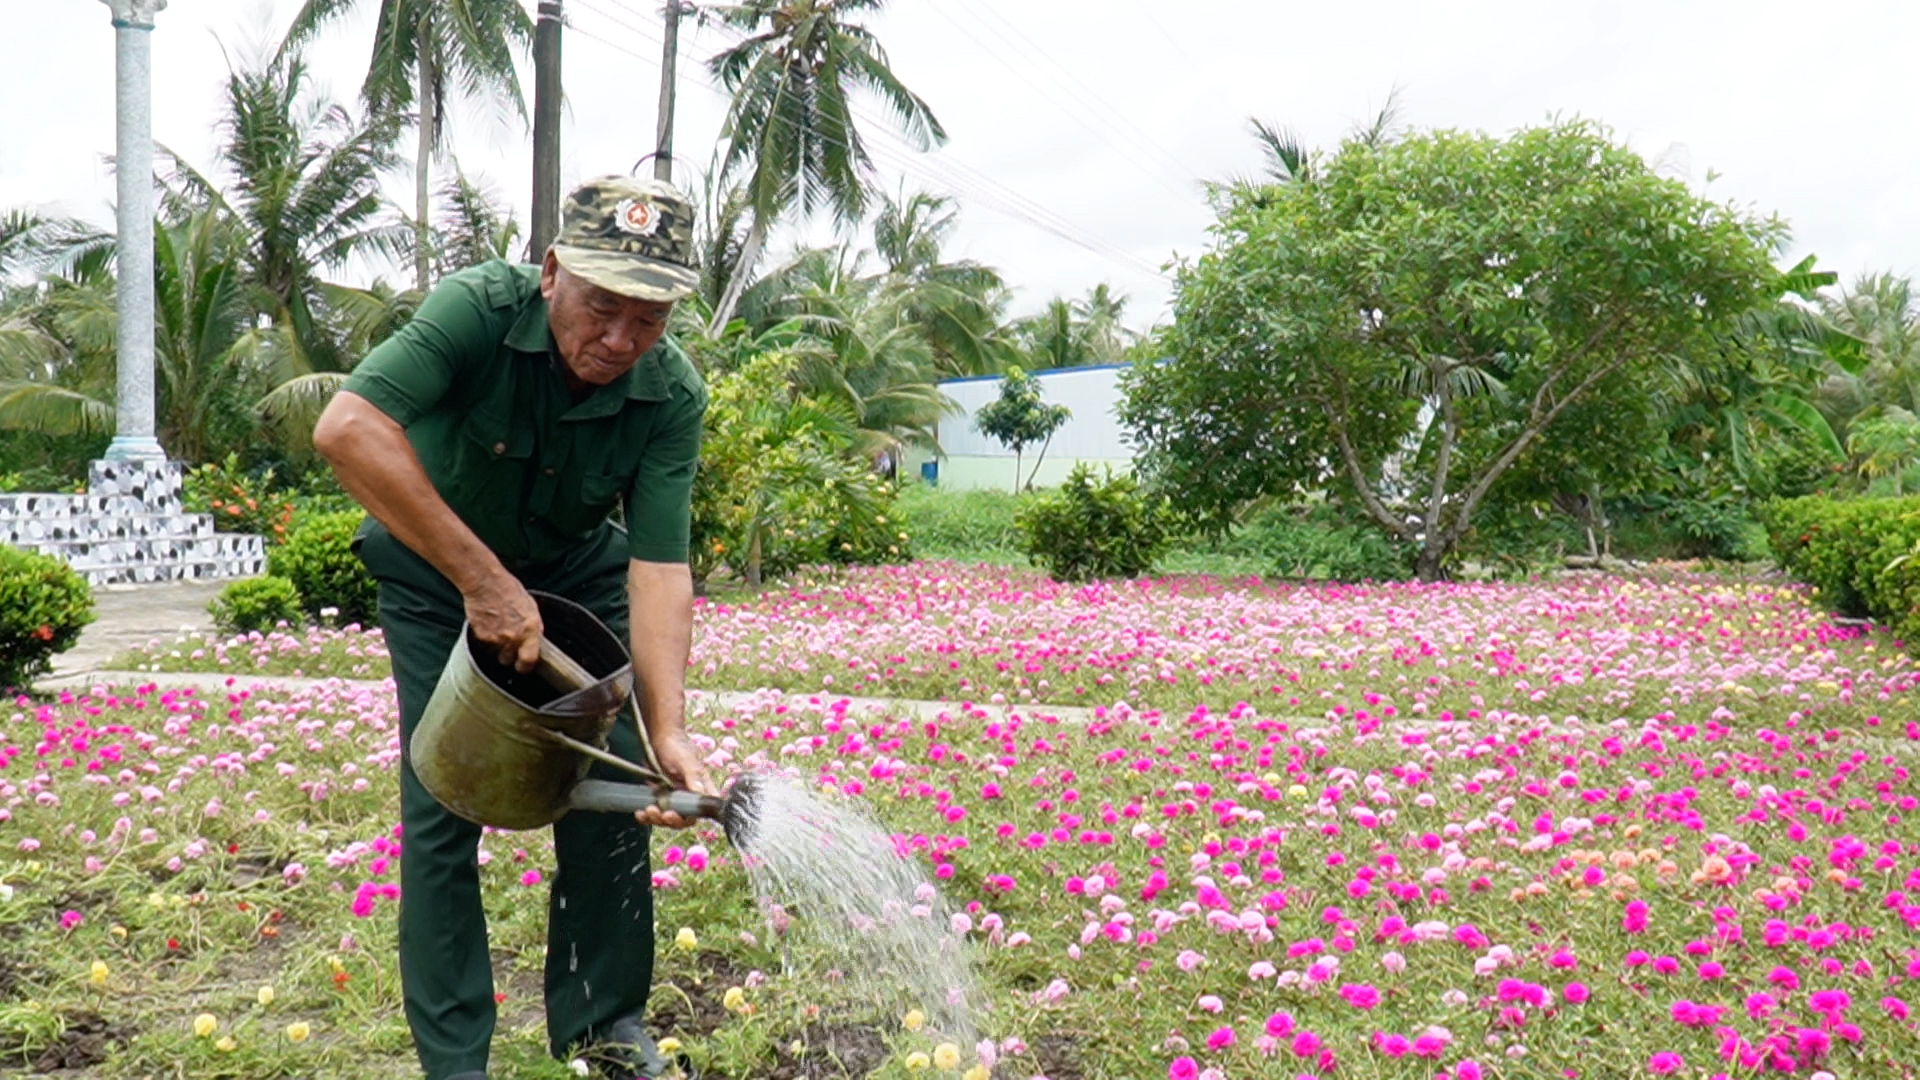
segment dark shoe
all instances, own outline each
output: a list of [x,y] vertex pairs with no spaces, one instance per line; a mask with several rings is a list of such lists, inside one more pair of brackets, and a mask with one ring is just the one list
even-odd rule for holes
[[611,1024],[598,1041],[580,1056],[605,1080],[660,1080],[667,1077],[677,1077],[683,1080],[699,1080],[690,1058],[678,1053],[670,1060],[663,1054],[638,1018],[628,1017]]

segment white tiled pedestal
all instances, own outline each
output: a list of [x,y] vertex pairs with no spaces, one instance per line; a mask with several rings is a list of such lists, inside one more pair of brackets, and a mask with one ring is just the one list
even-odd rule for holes
[[216,532],[212,515],[185,513],[181,499],[185,468],[177,462],[145,460],[96,460],[90,464],[87,495],[0,493],[0,540],[12,546],[60,557],[92,585],[241,578],[264,572],[264,540],[259,536]]

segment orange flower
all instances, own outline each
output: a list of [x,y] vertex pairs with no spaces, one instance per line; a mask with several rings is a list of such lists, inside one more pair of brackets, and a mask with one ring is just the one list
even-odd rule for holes
[[50,625],[42,624],[34,632],[34,636],[42,641],[51,641],[54,635],[53,631]]

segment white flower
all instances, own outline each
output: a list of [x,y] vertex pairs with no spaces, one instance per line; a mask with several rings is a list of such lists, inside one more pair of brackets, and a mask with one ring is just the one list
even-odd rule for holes
[[589,1075],[591,1070],[587,1062],[579,1058],[575,1058],[568,1065],[575,1075],[584,1077]]
[[12,886],[0,882],[0,902],[8,902],[12,900],[14,895],[14,890]]

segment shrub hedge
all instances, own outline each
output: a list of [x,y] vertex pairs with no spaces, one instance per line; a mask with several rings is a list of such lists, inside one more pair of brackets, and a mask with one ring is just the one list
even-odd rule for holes
[[1819,496],[1769,502],[1760,511],[1776,561],[1787,573],[1814,586],[1822,602],[1843,615],[1875,618],[1903,639],[1908,649],[1920,655],[1920,498],[1835,500]]

